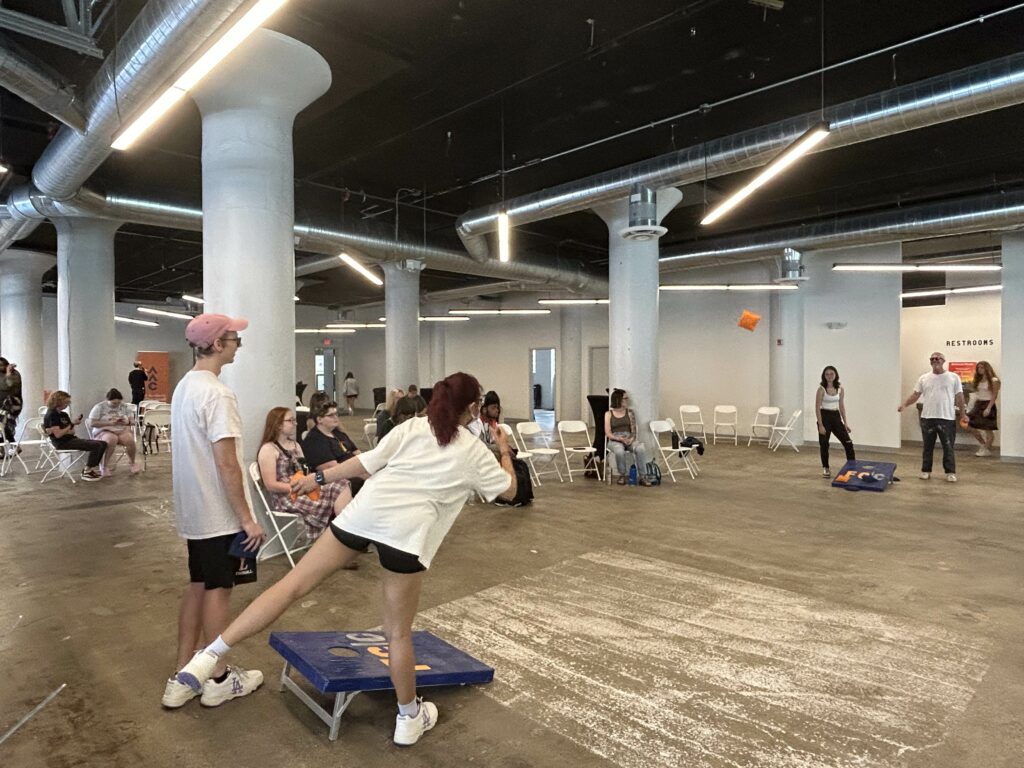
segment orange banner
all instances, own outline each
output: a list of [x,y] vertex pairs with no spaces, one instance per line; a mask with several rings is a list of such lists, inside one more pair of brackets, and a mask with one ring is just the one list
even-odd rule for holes
[[136,357],[142,364],[147,377],[145,388],[145,399],[166,402],[170,402],[169,352],[155,351],[139,351]]
[[976,364],[975,362],[950,362],[948,365],[948,371],[958,375],[963,384],[973,380]]

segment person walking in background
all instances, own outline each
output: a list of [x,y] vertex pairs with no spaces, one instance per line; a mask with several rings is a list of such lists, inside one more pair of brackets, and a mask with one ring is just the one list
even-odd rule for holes
[[898,408],[899,413],[919,400],[923,403],[920,419],[923,442],[923,452],[920,479],[925,480],[930,478],[933,462],[933,454],[936,437],[940,440],[943,451],[943,467],[948,482],[957,482],[954,446],[956,431],[956,410],[965,417],[966,411],[961,380],[957,375],[944,370],[945,358],[942,352],[933,352],[929,359],[931,371],[921,376],[915,386],[913,391]]
[[145,372],[141,361],[136,360],[133,365],[133,370],[128,373],[128,380],[132,398],[132,404],[138,406],[141,401],[145,398],[145,385],[148,380],[148,376]]
[[967,418],[971,431],[980,446],[975,455],[981,457],[990,456],[994,440],[994,432],[998,429],[996,400],[1002,384],[988,361],[979,361],[976,365],[973,383],[975,399]]
[[840,383],[838,371],[834,366],[829,365],[823,369],[819,386],[816,392],[815,410],[816,414],[822,472],[823,477],[831,477],[829,457],[830,435],[835,434],[845,449],[847,462],[855,460],[854,446],[849,435],[850,429],[845,410],[844,389]]
[[354,406],[359,393],[359,385],[353,373],[348,371],[343,382],[343,393],[346,400],[349,415],[353,415],[354,411]]

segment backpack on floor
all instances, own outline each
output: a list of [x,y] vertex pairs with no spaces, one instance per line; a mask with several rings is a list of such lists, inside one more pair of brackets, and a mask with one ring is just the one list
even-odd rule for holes
[[653,487],[661,484],[661,471],[659,465],[655,462],[648,462],[646,465],[645,475],[647,480]]
[[531,477],[528,464],[522,459],[513,458],[512,463],[516,478],[517,488],[516,496],[509,503],[498,499],[495,503],[501,506],[519,507],[531,504],[534,497]]

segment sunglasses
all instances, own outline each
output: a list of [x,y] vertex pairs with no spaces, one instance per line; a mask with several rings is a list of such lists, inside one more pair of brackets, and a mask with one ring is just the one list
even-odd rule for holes
[[239,349],[242,345],[242,340],[240,336],[234,337],[221,337],[221,341],[225,343],[228,342],[235,342]]
[[930,362],[936,362],[934,361],[944,362],[945,360],[944,358],[940,357],[931,357],[929,358]]

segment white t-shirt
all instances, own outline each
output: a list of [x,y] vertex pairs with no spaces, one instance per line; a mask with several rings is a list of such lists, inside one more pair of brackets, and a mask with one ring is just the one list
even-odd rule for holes
[[464,427],[460,427],[454,440],[445,447],[439,446],[426,418],[413,418],[392,429],[373,450],[360,454],[358,458],[371,476],[354,499],[344,509],[333,523],[343,530],[415,555],[426,568],[471,494],[476,493],[491,501],[511,486],[511,479],[488,449]]
[[[89,422],[94,425],[98,421],[111,421],[119,417],[128,418],[127,410],[123,404],[116,408],[110,405],[108,401],[101,401],[92,408],[89,415]],[[128,427],[127,422],[123,424],[111,425],[100,427],[92,426],[91,430],[91,436],[95,437],[99,432],[104,431],[119,434],[126,430]]]
[[[213,443],[225,438],[235,438],[236,455],[240,466],[244,468],[242,445],[242,426],[236,395],[211,372],[192,370],[184,376],[174,390],[171,409],[172,465],[172,479],[178,534],[187,539],[202,539],[239,532],[242,528],[232,508],[215,464]],[[251,501],[248,483],[242,481],[246,502],[251,510]]]
[[920,401],[923,406],[920,418],[934,419],[955,420],[956,416],[955,407],[955,395],[963,392],[960,376],[950,372],[939,374],[930,372],[921,376],[915,386],[914,391],[921,394]]

